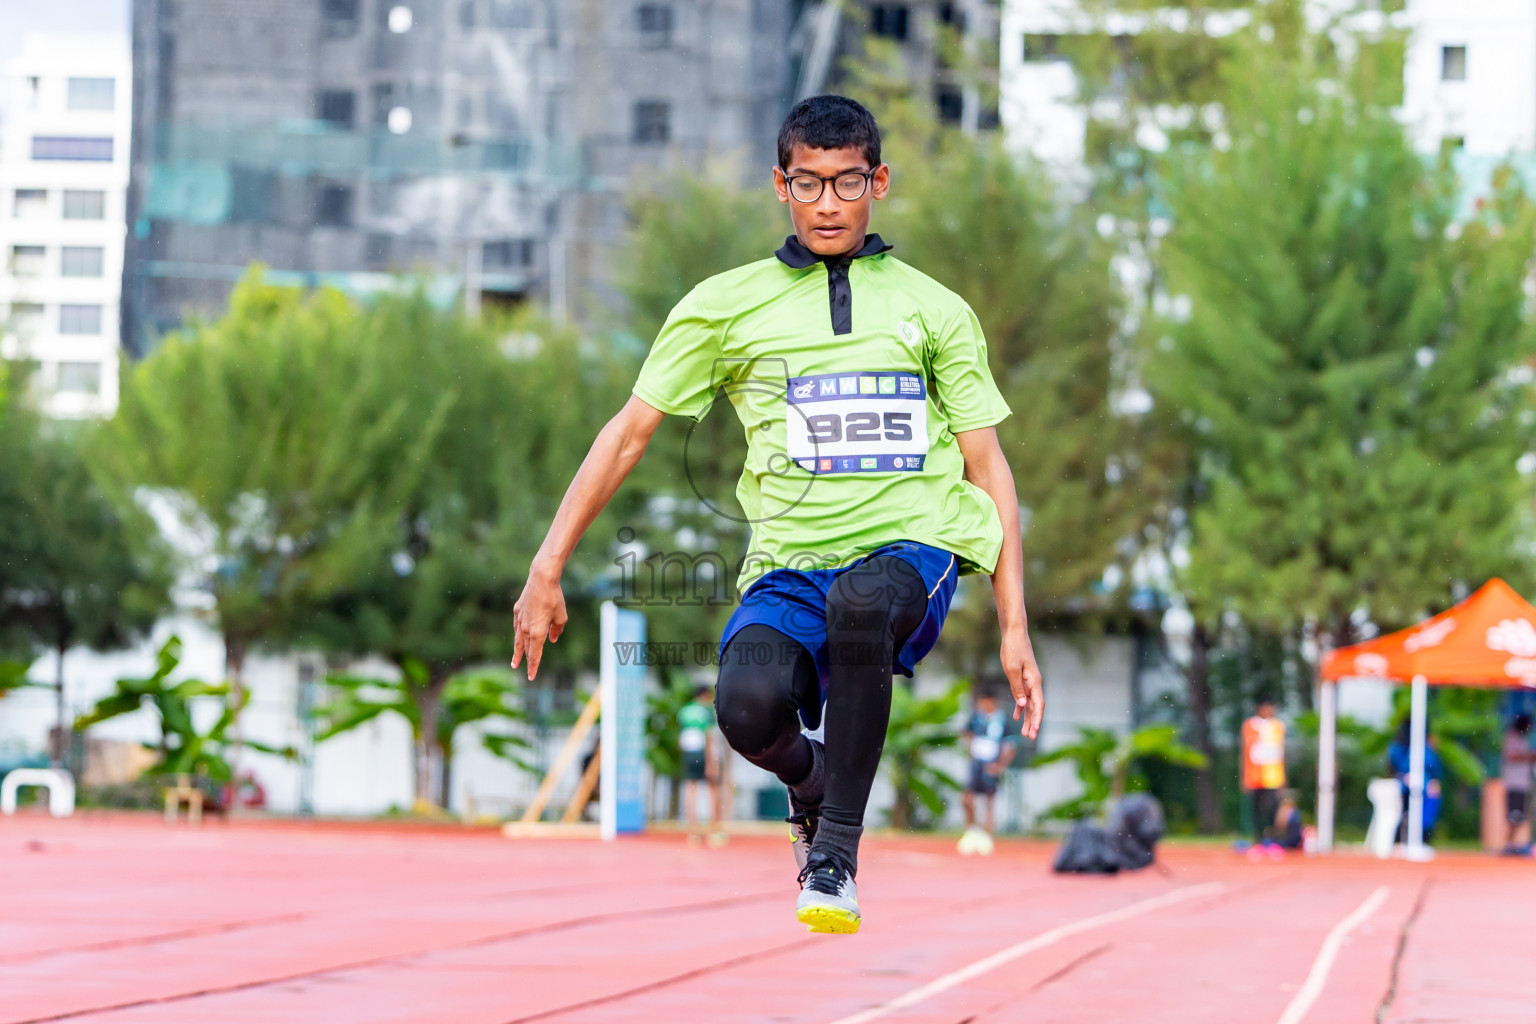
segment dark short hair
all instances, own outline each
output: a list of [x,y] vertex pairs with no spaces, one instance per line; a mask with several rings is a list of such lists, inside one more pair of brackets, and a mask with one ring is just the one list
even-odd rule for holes
[[707,684],[701,684],[695,685],[694,694],[694,699],[710,696],[712,692],[712,688]]
[[788,170],[795,145],[824,150],[850,148],[859,149],[872,170],[881,163],[881,142],[879,130],[873,115],[859,103],[846,97],[835,95],[820,95],[803,100],[795,105],[782,124],[777,141],[778,162],[782,170]]
[[1515,716],[1512,724],[1515,731],[1523,735],[1529,733],[1531,730],[1533,722],[1532,716],[1528,713],[1521,713]]

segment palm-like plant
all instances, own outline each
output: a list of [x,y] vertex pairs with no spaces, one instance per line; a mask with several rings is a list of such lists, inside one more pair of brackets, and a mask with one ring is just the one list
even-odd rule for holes
[[1071,761],[1075,766],[1084,789],[1083,795],[1054,805],[1044,813],[1046,818],[1073,819],[1102,814],[1109,802],[1120,799],[1130,788],[1141,788],[1144,782],[1134,771],[1137,760],[1149,759],[1192,768],[1204,768],[1208,762],[1203,754],[1179,741],[1177,725],[1153,724],[1119,735],[1109,730],[1082,726],[1077,741],[1036,757],[1033,763],[1038,766],[1061,761]]
[[935,817],[943,813],[947,794],[961,789],[960,781],[929,762],[936,751],[954,749],[961,735],[955,723],[964,694],[971,688],[968,680],[958,680],[942,696],[918,698],[909,686],[898,682],[893,684],[891,713],[881,765],[892,783],[895,798],[890,812],[890,824],[895,828],[908,829],[914,827],[918,805]]
[[[393,712],[406,720],[411,728],[414,747],[419,758],[424,742],[420,698],[426,687],[429,668],[418,660],[406,658],[400,679],[387,679],[341,674],[328,675],[326,684],[339,694],[333,700],[313,712],[319,725],[316,743],[356,728],[384,714]],[[435,716],[436,744],[442,753],[438,798],[443,807],[448,806],[451,790],[451,774],[455,736],[460,726],[497,717],[508,722],[521,721],[525,715],[515,699],[520,691],[513,672],[489,668],[464,671],[451,677],[442,690]],[[526,738],[511,732],[483,733],[482,744],[491,754],[505,759],[524,771],[532,768],[521,754],[532,746]]]
[[[220,783],[232,781],[233,771],[225,755],[227,736],[249,694],[243,694],[239,704],[222,703],[220,716],[206,732],[196,729],[192,702],[198,697],[227,697],[231,690],[227,683],[210,684],[193,678],[173,683],[169,677],[181,663],[182,643],[178,636],[171,636],[157,652],[155,670],[149,677],[119,679],[112,693],[98,701],[90,711],[76,720],[74,729],[81,730],[110,719],[135,712],[146,705],[155,710],[160,728],[159,742],[145,746],[159,751],[160,759],[146,774],[198,774]],[[296,756],[292,748],[277,748],[244,739],[243,746],[289,758]]]

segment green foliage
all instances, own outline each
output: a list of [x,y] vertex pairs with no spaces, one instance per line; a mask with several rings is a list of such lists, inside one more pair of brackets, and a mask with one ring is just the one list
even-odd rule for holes
[[1058,804],[1046,811],[1044,817],[1072,819],[1102,814],[1107,804],[1128,792],[1147,788],[1145,776],[1140,770],[1140,762],[1153,760],[1172,765],[1198,769],[1208,767],[1206,755],[1178,741],[1178,727],[1171,724],[1151,724],[1118,736],[1113,731],[1091,727],[1080,727],[1078,741],[1034,758],[1035,767],[1065,760],[1075,765],[1085,792],[1078,797]]
[[245,652],[258,639],[272,639],[289,627],[295,607],[346,582],[351,553],[374,546],[420,478],[425,451],[441,427],[449,396],[441,395],[425,415],[392,389],[398,371],[363,344],[368,329],[361,312],[337,292],[324,289],[309,293],[266,285],[258,268],[236,287],[227,316],[169,337],[148,357],[124,374],[119,410],[103,435],[98,457],[125,491],[148,487],[170,499],[183,519],[205,538],[215,567],[203,581],[214,598],[233,674],[238,675]]
[[[409,673],[424,665],[428,682],[405,692],[417,701],[423,741],[416,753],[417,798],[423,801],[438,745],[437,717],[448,680],[470,666],[510,656],[512,607],[533,553],[558,504],[560,484],[571,477],[603,417],[623,400],[615,359],[529,316],[479,321],[433,306],[420,291],[384,296],[363,307],[325,288],[307,294],[264,284],[258,268],[236,289],[227,316],[169,339],[127,376],[120,409],[101,446],[101,459],[126,491],[147,486],[167,496],[209,545],[216,567],[203,581],[213,595],[234,679],[248,647],[257,642],[312,645],[347,654],[379,653]],[[567,577],[572,624],[545,661],[554,673],[582,664],[595,635],[595,596],[610,557],[601,545],[584,545]],[[593,526],[598,535],[615,527],[611,513]]]
[[[181,662],[182,644],[178,636],[171,636],[158,651],[156,669],[149,677],[118,679],[113,692],[97,702],[89,712],[75,720],[74,728],[81,731],[101,722],[135,712],[146,706],[155,711],[160,731],[159,743],[144,745],[159,752],[161,760],[145,773],[150,775],[185,773],[205,776],[216,782],[230,782],[233,774],[226,756],[230,741],[228,736],[240,707],[221,700],[219,716],[207,730],[197,729],[194,713],[194,700],[205,697],[225,698],[231,690],[227,683],[210,684],[192,678],[174,682],[169,679]],[[244,739],[243,746],[289,758],[296,756],[291,749],[273,747]]]
[[0,701],[6,696],[19,690],[40,685],[30,681],[27,677],[29,665],[23,662],[2,661],[0,665]]
[[1203,620],[1228,607],[1253,624],[1290,631],[1306,620],[1321,621],[1346,643],[1354,610],[1365,605],[1378,623],[1402,623],[1445,601],[1456,582],[1476,584],[1496,574],[1531,580],[1525,546],[1531,488],[1514,464],[1535,443],[1530,388],[1510,375],[1532,357],[1533,339],[1523,288],[1536,235],[1536,218],[1511,179],[1476,221],[1452,225],[1455,180],[1448,167],[1428,168],[1409,147],[1401,126],[1352,79],[1323,89],[1323,70],[1315,59],[1280,60],[1256,46],[1232,73],[1229,102],[1230,148],[1198,150],[1172,166],[1168,194],[1176,226],[1161,250],[1169,289],[1190,299],[1190,316],[1168,322],[1146,370],[1158,399],[1180,412],[1180,437],[1192,453],[1196,496],[1182,586]]
[[919,699],[908,685],[893,680],[891,711],[881,765],[894,789],[894,800],[890,815],[891,827],[903,829],[922,827],[924,820],[919,809],[932,819],[942,815],[948,794],[959,790],[962,783],[930,762],[933,754],[955,748],[960,736],[955,720],[964,697],[972,689],[969,680],[957,680],[943,695]]
[[85,426],[45,422],[26,402],[13,400],[0,410],[0,649],[29,657],[45,650],[60,651],[79,643],[102,651],[128,645],[144,634],[168,604],[169,566],[151,520],[137,507],[116,505],[97,483],[80,452]]

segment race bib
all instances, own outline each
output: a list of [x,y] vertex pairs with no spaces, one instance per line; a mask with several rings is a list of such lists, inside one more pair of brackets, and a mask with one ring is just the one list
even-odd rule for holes
[[786,451],[801,468],[814,473],[921,471],[928,449],[926,387],[920,375],[899,371],[865,371],[789,378],[787,382]]
[[974,736],[971,742],[970,753],[974,760],[991,763],[997,759],[1001,751],[1001,746],[998,740],[987,736]]
[[682,751],[689,752],[695,752],[705,750],[707,743],[707,737],[703,730],[690,729],[682,732],[679,736],[679,746]]
[[1254,765],[1269,765],[1281,763],[1283,759],[1283,748],[1278,744],[1266,741],[1259,741],[1252,744],[1249,757]]

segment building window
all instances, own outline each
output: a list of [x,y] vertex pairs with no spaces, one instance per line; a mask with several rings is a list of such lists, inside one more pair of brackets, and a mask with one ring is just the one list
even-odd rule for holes
[[96,190],[65,190],[63,194],[63,219],[82,220],[103,220],[105,212],[105,192]]
[[328,38],[345,38],[355,34],[358,17],[358,0],[321,0],[322,28],[323,35]]
[[643,144],[664,144],[670,141],[670,105],[664,102],[654,101],[638,101],[634,108],[634,141]]
[[637,9],[637,16],[640,45],[642,49],[662,49],[671,47],[674,23],[674,11],[670,4],[641,4]]
[[14,196],[13,216],[18,219],[40,218],[46,216],[47,210],[47,189],[16,189]]
[[372,123],[381,126],[387,126],[390,112],[397,106],[395,97],[396,93],[395,86],[391,83],[375,83],[371,88],[372,118]]
[[70,77],[67,82],[67,109],[78,111],[110,111],[114,108],[115,90],[115,81],[111,78],[80,78]]
[[317,193],[316,210],[316,223],[322,226],[333,227],[347,227],[353,224],[353,190],[350,186],[338,184],[325,184],[320,186]]
[[11,274],[20,277],[41,276],[45,270],[46,247],[39,245],[12,245],[10,259]]
[[63,246],[61,252],[61,277],[76,277],[99,278],[103,276],[104,268],[104,251],[103,247]]
[[344,131],[353,130],[355,122],[355,94],[349,90],[323,90],[318,94],[316,107],[318,119],[332,129]]
[[1465,81],[1467,77],[1467,49],[1465,45],[1448,45],[1442,47],[1442,73],[1441,77],[1443,81]]
[[68,137],[34,136],[32,140],[32,160],[96,161],[109,162],[113,159],[113,139],[109,137]]
[[37,332],[43,328],[44,308],[42,303],[24,302],[12,302],[10,309],[9,327],[20,335],[28,336]]
[[526,239],[504,240],[484,243],[482,250],[482,269],[489,271],[503,271],[531,266],[533,255],[533,241]]
[[1066,60],[1065,56],[1061,51],[1061,36],[1057,34],[1044,34],[1026,33],[1023,38],[1023,60],[1027,62],[1040,62]]
[[489,25],[494,28],[503,29],[527,29],[533,27],[534,15],[531,6],[524,0],[490,0],[489,15]]
[[908,37],[909,7],[905,4],[877,4],[870,7],[871,30],[874,35],[893,39],[899,41],[905,41]]
[[99,394],[101,383],[101,364],[97,362],[60,362],[58,366],[57,391],[61,393],[90,394]]
[[66,335],[100,335],[102,331],[102,307],[98,305],[74,304],[62,304],[60,308],[60,333]]
[[960,89],[953,85],[944,84],[937,87],[935,91],[935,100],[937,113],[942,123],[957,124],[962,120],[964,106],[963,95]]

